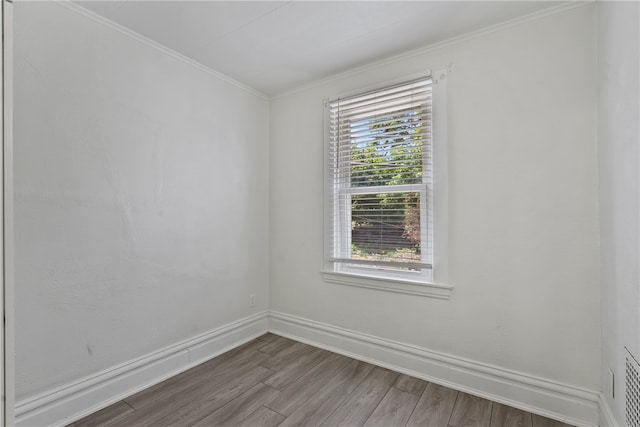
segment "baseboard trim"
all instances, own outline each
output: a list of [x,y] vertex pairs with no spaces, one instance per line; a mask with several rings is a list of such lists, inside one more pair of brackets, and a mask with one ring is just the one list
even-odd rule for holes
[[616,427],[619,425],[616,420],[612,410],[605,398],[602,392],[599,396],[599,421],[600,419],[599,427]]
[[60,426],[70,423],[199,364],[257,337],[267,332],[268,322],[268,312],[264,311],[223,326],[193,338],[93,375],[78,380],[16,403],[15,411],[16,417],[15,426]]
[[479,362],[432,351],[422,348],[365,334],[355,331],[279,312],[269,311],[269,328],[271,332],[351,357],[455,389],[577,426],[594,427],[598,425],[599,412],[597,392],[493,366]]
[[16,426],[62,426],[88,415],[255,338],[269,330],[274,333],[445,386],[581,427],[595,427],[601,422],[610,427],[616,426],[615,419],[603,396],[596,392],[442,353],[279,312],[263,311],[145,356],[16,403]]

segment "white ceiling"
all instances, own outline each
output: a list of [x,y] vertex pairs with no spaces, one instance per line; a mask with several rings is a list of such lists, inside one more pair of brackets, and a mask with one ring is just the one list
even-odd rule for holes
[[77,1],[81,6],[163,45],[208,67],[269,95],[273,95],[351,68],[499,23],[560,4],[560,2],[530,1],[288,1]]

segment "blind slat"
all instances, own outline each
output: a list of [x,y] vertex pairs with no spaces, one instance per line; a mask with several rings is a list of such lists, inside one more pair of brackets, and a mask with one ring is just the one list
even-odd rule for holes
[[372,265],[389,266],[401,267],[417,269],[420,268],[427,268],[431,269],[432,265],[429,263],[417,263],[389,261],[377,260],[368,260],[348,258],[330,258],[330,261],[337,262],[352,264]]
[[432,227],[430,216],[431,209],[432,159],[431,137],[432,127],[432,82],[429,77],[352,97],[330,101],[328,105],[329,129],[329,150],[328,157],[330,176],[328,184],[332,192],[329,201],[332,214],[332,223],[327,231],[330,241],[328,258],[331,262],[342,265],[357,265],[406,270],[432,269]]

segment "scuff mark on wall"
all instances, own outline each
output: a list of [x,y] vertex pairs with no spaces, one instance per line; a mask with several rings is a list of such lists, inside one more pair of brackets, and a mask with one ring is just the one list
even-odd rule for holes
[[[161,142],[159,138],[154,138],[153,145],[154,173],[155,171],[155,186],[154,199],[156,204],[159,204],[163,202],[164,176],[164,149]],[[162,210],[159,210],[159,215],[162,216]]]
[[98,152],[101,158],[100,164],[103,168],[106,177],[113,190],[116,201],[120,211],[125,228],[126,234],[129,239],[133,253],[136,257],[140,254],[138,242],[139,241],[129,196],[127,183],[122,177],[116,161],[112,160],[109,155],[105,142],[98,136],[97,141]]

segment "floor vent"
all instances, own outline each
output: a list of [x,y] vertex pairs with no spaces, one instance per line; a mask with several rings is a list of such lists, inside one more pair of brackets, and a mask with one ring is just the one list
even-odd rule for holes
[[627,350],[626,363],[626,373],[625,377],[626,391],[626,422],[628,427],[640,427],[640,365],[632,355]]

